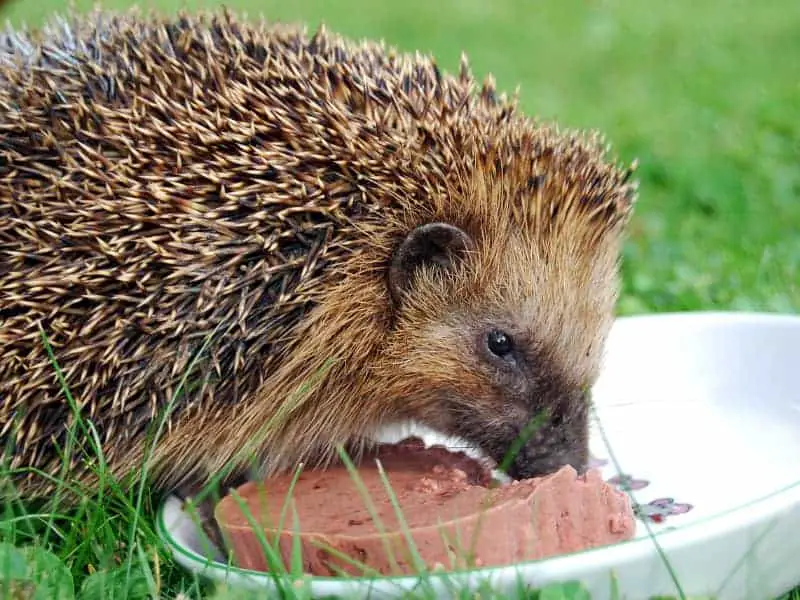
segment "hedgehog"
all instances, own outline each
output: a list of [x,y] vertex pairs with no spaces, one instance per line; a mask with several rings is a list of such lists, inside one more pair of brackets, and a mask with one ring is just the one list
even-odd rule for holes
[[354,40],[319,26],[243,18],[227,10],[171,14],[96,11],[58,16],[39,29],[8,29],[0,38],[0,439],[16,493],[35,498],[51,493],[60,472],[74,485],[96,486],[99,458],[118,481],[146,482],[156,490],[196,489],[218,477],[265,477],[304,465],[327,465],[342,447],[363,451],[388,427],[411,422],[465,442],[518,479],[547,474],[565,465],[587,468],[590,392],[599,372],[619,293],[622,247],[637,193],[633,164],[622,164],[598,131],[563,128],[523,114],[516,94],[499,93],[491,74],[478,83],[464,54],[458,69],[448,73],[429,55],[404,53],[382,41]]

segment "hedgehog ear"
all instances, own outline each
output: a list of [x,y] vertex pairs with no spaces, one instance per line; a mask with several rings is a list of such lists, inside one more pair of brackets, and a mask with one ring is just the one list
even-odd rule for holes
[[471,237],[461,229],[450,224],[437,222],[421,225],[410,232],[395,251],[389,271],[389,290],[394,301],[398,303],[407,291],[416,269],[425,264],[433,265],[445,269],[451,268],[455,261],[476,247]]

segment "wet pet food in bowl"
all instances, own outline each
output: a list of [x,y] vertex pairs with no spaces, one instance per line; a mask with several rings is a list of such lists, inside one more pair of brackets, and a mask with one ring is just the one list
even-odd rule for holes
[[[356,480],[343,464],[323,470],[303,471],[296,479],[289,504],[286,500],[295,476],[291,474],[259,482],[249,482],[221,500],[215,510],[215,518],[238,566],[261,571],[268,570],[267,554],[262,545],[262,538],[276,550],[287,569],[290,564],[295,534],[299,535],[304,571],[317,576],[386,574],[410,574],[418,571],[408,534],[424,569],[506,565],[623,541],[635,536],[635,521],[629,497],[603,481],[595,470],[581,477],[570,466],[548,476],[493,486],[489,469],[462,453],[453,453],[442,447],[426,448],[420,440],[412,439],[394,445],[384,444],[360,461]],[[378,468],[379,460],[400,510],[400,519]],[[264,539],[253,530],[251,519],[263,529]]]

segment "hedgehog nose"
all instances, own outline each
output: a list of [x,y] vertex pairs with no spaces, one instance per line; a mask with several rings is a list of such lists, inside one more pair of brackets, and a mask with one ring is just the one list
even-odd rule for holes
[[588,422],[588,403],[583,395],[571,395],[565,403],[551,413],[548,420],[537,427],[512,459],[507,472],[509,476],[515,479],[522,479],[542,476],[550,474],[570,464],[580,475],[587,470],[589,463]]
[[507,475],[516,480],[547,476],[566,466],[572,466],[579,475],[585,473],[588,467],[588,454],[580,451],[573,451],[553,453],[538,457],[526,457],[523,452],[510,466],[507,471]]

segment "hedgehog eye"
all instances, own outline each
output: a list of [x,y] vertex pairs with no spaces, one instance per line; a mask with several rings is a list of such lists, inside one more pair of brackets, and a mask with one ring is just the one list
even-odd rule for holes
[[513,342],[510,336],[505,332],[498,330],[492,330],[487,337],[487,344],[490,351],[499,357],[505,357],[513,350]]

